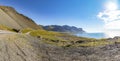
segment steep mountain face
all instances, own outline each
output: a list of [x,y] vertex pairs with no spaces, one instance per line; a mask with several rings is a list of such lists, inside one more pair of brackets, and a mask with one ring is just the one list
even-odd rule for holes
[[47,26],[43,26],[43,29],[50,31],[62,32],[75,33],[84,33],[85,32],[82,28],[78,28],[74,26],[62,25],[64,26],[54,25],[51,25]]
[[35,29],[39,29],[42,27],[39,26],[33,21],[29,18],[17,12],[14,8],[6,6],[0,6],[0,24],[3,25],[8,26],[15,29],[29,28]]

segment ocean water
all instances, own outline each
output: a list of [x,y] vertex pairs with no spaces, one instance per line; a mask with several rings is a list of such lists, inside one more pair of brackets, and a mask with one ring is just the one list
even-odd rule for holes
[[99,39],[102,38],[106,38],[104,33],[81,33],[79,34],[75,34],[78,36],[84,37],[95,38]]

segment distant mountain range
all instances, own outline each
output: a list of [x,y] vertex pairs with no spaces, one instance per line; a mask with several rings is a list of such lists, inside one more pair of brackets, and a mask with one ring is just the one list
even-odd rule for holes
[[62,25],[64,26],[56,25],[49,25],[47,26],[43,26],[42,25],[43,29],[50,31],[62,32],[73,33],[85,33],[85,32],[82,28],[78,28],[74,26]]

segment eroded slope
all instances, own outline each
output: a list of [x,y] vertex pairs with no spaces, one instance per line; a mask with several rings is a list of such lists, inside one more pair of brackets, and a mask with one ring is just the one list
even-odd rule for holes
[[28,28],[37,29],[41,29],[41,27],[36,24],[33,20],[17,12],[14,8],[6,6],[0,6],[0,24],[11,27],[12,28],[17,29]]

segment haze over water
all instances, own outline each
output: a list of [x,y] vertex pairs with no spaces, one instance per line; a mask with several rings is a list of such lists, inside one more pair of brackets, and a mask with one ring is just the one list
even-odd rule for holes
[[99,39],[104,38],[105,38],[105,34],[103,33],[81,33],[83,34],[79,33],[81,34],[75,34],[78,36],[82,37],[95,38]]

